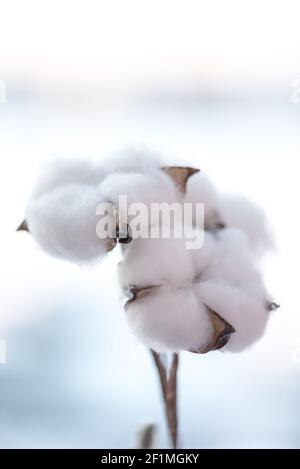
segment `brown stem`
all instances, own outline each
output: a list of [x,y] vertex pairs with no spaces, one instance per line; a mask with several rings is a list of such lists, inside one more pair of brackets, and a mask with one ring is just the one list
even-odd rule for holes
[[158,353],[151,349],[151,353],[158,372],[163,396],[164,402],[166,402],[167,390],[167,372],[165,367],[163,363],[162,362],[160,355]]
[[169,428],[174,450],[177,446],[177,429],[178,425],[177,410],[177,374],[179,359],[179,355],[176,353],[174,353],[168,381],[166,401],[166,409],[168,421]]
[[170,368],[169,376],[159,354],[151,349],[151,353],[159,375],[162,392],[165,406],[166,415],[170,437],[172,441],[172,445],[174,449],[177,447],[177,433],[178,429],[177,406],[177,375],[179,359],[179,355],[176,353],[173,354],[171,367]]
[[138,442],[137,449],[152,449],[153,447],[153,443],[155,435],[156,429],[155,425],[151,424],[149,424],[140,430],[138,437]]

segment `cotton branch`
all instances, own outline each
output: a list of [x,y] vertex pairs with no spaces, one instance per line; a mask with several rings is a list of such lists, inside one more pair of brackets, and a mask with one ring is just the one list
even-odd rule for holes
[[159,354],[152,349],[151,352],[159,376],[163,398],[164,400],[166,416],[168,425],[168,429],[169,433],[172,443],[174,449],[177,449],[178,431],[177,402],[177,375],[179,360],[179,356],[176,352],[172,356],[172,361],[169,373],[167,373],[167,370],[163,363]]

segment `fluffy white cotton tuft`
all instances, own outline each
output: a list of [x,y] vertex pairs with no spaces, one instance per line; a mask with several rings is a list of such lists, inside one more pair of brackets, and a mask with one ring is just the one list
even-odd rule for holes
[[267,299],[267,293],[260,273],[254,266],[250,246],[246,235],[240,230],[232,228],[228,228],[218,232],[216,236],[215,249],[214,256],[211,262],[202,274],[202,280],[210,280],[223,281],[230,285],[239,287],[250,294],[255,296],[263,301]]
[[156,170],[149,174],[144,174],[135,172],[127,173],[114,173],[105,177],[100,186],[101,193],[117,207],[119,207],[119,195],[126,196],[127,203],[124,208],[124,213],[119,213],[121,220],[128,219],[129,221],[128,212],[132,204],[142,203],[145,207],[145,214],[137,207],[131,207],[133,211],[130,215],[134,216],[139,214],[143,216],[143,220],[146,221],[146,226],[152,225],[158,222],[158,216],[152,212],[154,216],[150,216],[151,204],[159,204],[166,203],[171,204],[179,200],[179,194],[174,184],[168,175],[161,170]]
[[195,278],[201,278],[203,273],[213,262],[215,257],[216,249],[216,242],[215,238],[212,234],[208,232],[204,232],[204,241],[203,246],[197,249],[190,250],[189,252],[192,258],[194,266],[195,272]]
[[[241,351],[256,342],[263,334],[270,315],[266,308],[266,303],[269,298],[260,273],[255,269],[248,240],[244,233],[236,229],[224,229],[215,234],[205,233],[203,248],[190,250],[186,248],[185,239],[144,239],[134,240],[128,245],[119,268],[120,282],[124,290],[128,290],[132,285],[140,288],[161,285],[163,288],[153,290],[145,296],[130,303],[129,318],[137,336],[141,338],[145,344],[158,350],[173,350],[175,346],[185,350],[200,349],[205,342],[209,345],[207,328],[203,327],[197,336],[198,344],[194,342],[192,333],[188,336],[189,324],[195,326],[198,317],[194,309],[187,306],[193,304],[195,293],[198,300],[198,306],[202,312],[206,305],[214,310],[236,330],[230,337],[224,350]],[[169,330],[174,336],[174,343],[165,331],[167,321],[169,321]],[[182,330],[185,335],[183,343],[179,341],[182,337],[177,331]],[[211,319],[206,311],[205,321],[210,321],[212,327]],[[175,299],[176,307],[170,302]],[[181,315],[176,309],[181,309]],[[159,330],[161,320],[161,332]],[[165,314],[164,309],[168,310]]]
[[204,223],[205,229],[209,230],[223,227],[223,221],[219,212],[219,199],[218,194],[214,186],[208,177],[204,173],[200,172],[190,177],[188,181],[186,191],[185,202],[192,203],[204,203]]
[[[82,160],[56,162],[46,168],[35,189],[26,211],[26,219],[30,232],[41,247],[51,255],[80,263],[99,259],[116,245],[115,233],[110,233],[110,238],[99,238],[96,230],[101,218],[97,208],[101,202],[108,203],[119,211],[110,213],[111,229],[118,223],[119,231],[127,231],[129,222],[129,236],[123,242],[123,259],[119,266],[119,281],[124,291],[132,290],[133,298],[127,304],[127,316],[133,332],[147,346],[159,352],[186,350],[201,350],[225,343],[223,335],[217,343],[220,324],[215,325],[216,317],[207,309],[207,305],[236,330],[233,334],[227,327],[227,334],[231,334],[224,350],[239,352],[256,342],[264,333],[270,314],[266,305],[270,300],[261,275],[255,266],[256,257],[270,244],[270,237],[262,211],[244,198],[232,196],[220,196],[208,178],[202,173],[195,174],[188,179],[186,195],[179,191],[173,179],[162,170],[163,164],[159,157],[143,150],[127,150],[111,158],[101,166]],[[195,249],[188,249],[195,241],[187,231],[189,221],[185,219],[185,224],[182,237],[177,237],[182,222],[178,218],[182,208],[182,202],[203,203],[205,212],[204,228],[197,225],[197,240],[204,238],[204,245]],[[150,213],[151,204],[163,204],[167,206],[176,202],[179,206],[179,213],[168,212],[168,219],[160,220],[160,211]],[[132,222],[137,219],[144,224],[144,228],[155,227],[157,237],[136,237]],[[136,212],[131,212],[132,204],[144,203],[145,213],[136,205]],[[120,207],[118,198],[127,195],[127,204]],[[166,238],[166,228],[170,228],[170,236]],[[193,219],[194,226],[199,220]]]
[[104,174],[100,167],[88,160],[84,159],[56,159],[45,163],[41,169],[40,174],[33,192],[32,197],[37,197],[50,191],[58,187],[71,183],[89,185],[99,184]]
[[79,262],[89,261],[101,258],[111,246],[112,241],[105,239],[99,239],[96,232],[96,228],[99,218],[96,214],[96,207],[102,200],[100,193],[97,186],[78,184],[68,184],[64,186],[60,186],[49,192],[34,198],[29,203],[26,212],[26,219],[29,227],[29,231],[41,247],[51,255],[72,261]]
[[146,239],[139,238],[132,241],[127,247],[125,251],[124,258],[119,265],[119,277],[121,285],[126,288],[131,285],[140,286],[146,286],[170,284],[180,286],[193,281],[195,274],[194,266],[191,257],[191,251],[186,249],[185,239],[154,239],[150,238]]
[[256,342],[263,334],[270,315],[266,309],[266,303],[269,297],[261,275],[254,267],[248,239],[244,233],[239,230],[231,228],[222,230],[217,234],[215,252],[212,261],[203,272],[199,282],[195,286],[199,299],[212,308],[235,328],[236,332],[232,335],[223,350],[240,351]]
[[101,166],[103,171],[106,175],[118,172],[128,173],[135,172],[146,174],[157,171],[164,164],[160,155],[147,149],[143,148],[126,148],[126,149],[113,153],[110,157],[103,162]]
[[272,237],[268,226],[266,220],[264,212],[258,206],[242,196],[224,194],[220,199],[220,211],[222,218],[227,226],[238,228],[244,232],[247,236],[251,245],[253,251],[258,255],[262,254],[266,250],[272,247]]
[[211,340],[213,329],[204,305],[198,301],[190,286],[171,291],[161,289],[157,292],[149,294],[143,298],[132,303],[128,306],[127,315],[130,326],[134,334],[148,347],[152,348],[158,352],[188,350],[206,346]]
[[230,324],[234,327],[235,331],[230,337],[229,341],[222,350],[234,352],[239,352],[252,345],[263,336],[269,318],[269,314],[266,310],[263,302],[239,288],[222,283],[218,283],[214,281],[197,283],[195,289],[199,299],[209,306],[214,310]]

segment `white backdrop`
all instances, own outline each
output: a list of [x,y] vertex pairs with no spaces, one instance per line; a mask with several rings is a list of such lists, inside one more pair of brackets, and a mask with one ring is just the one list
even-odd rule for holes
[[297,2],[288,1],[168,2],[129,2],[127,9],[118,2],[54,2],[4,2],[0,23],[0,78],[6,81],[6,102],[0,105],[0,206],[1,210],[0,277],[0,338],[6,339],[7,363],[0,366],[0,447],[127,447],[135,444],[135,434],[148,421],[159,423],[158,446],[167,445],[158,386],[148,353],[130,334],[119,304],[114,269],[119,256],[115,253],[94,269],[83,269],[46,256],[26,233],[15,233],[15,229],[23,218],[25,205],[39,165],[54,155],[90,155],[101,160],[110,150],[129,144],[144,143],[164,153],[171,160],[181,160],[208,172],[220,189],[244,193],[265,208],[275,235],[276,247],[263,264],[268,286],[282,307],[275,315],[263,341],[239,356],[216,352],[204,357],[183,353],[180,374],[180,401],[181,445],[187,447],[299,447],[300,425],[300,326],[298,293],[299,231],[298,215],[300,154],[299,120],[300,106],[292,101],[292,84],[300,75],[298,54],[300,43]]

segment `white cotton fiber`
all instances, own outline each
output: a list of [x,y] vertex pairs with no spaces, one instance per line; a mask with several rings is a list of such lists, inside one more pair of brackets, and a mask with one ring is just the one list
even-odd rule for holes
[[264,212],[258,206],[242,196],[224,194],[220,199],[220,210],[221,216],[227,226],[238,228],[246,234],[248,238],[253,251],[258,255],[262,254],[268,248],[272,247],[272,237],[268,226],[266,220]]
[[97,186],[78,184],[69,184],[56,188],[49,192],[34,198],[29,203],[26,212],[26,219],[29,227],[29,231],[41,247],[50,254],[54,256],[77,262],[89,261],[101,258],[112,246],[112,241],[105,239],[99,239],[96,233],[96,228],[99,218],[96,214],[96,207],[102,200]]
[[191,287],[187,287],[172,291],[162,290],[148,295],[139,300],[131,303],[127,309],[127,315],[130,327],[135,335],[148,347],[152,348],[158,352],[188,350],[206,346],[211,340],[213,328],[206,309],[202,303],[198,301]]
[[54,161],[50,161],[44,164],[33,192],[32,197],[37,197],[54,189],[65,185],[69,183],[75,183],[89,185],[98,184],[101,180],[103,176],[103,172],[100,167],[85,159],[55,159]]
[[160,285],[167,284],[175,285],[179,287],[193,281],[195,274],[194,267],[191,256],[191,251],[186,249],[185,239],[154,239],[150,238],[146,239],[139,238],[132,241],[127,247],[125,251],[124,258],[119,265],[119,277],[122,287],[127,287],[131,285],[140,286]]
[[115,152],[108,158],[102,162],[101,167],[103,171],[106,175],[118,172],[127,173],[136,172],[144,174],[148,174],[160,168],[163,164],[161,157],[156,153],[152,152],[147,149],[143,148],[127,148],[120,151]]
[[[190,177],[187,183],[185,202],[192,203],[204,203],[204,225],[207,230],[219,228],[223,227],[223,221],[220,215],[219,210],[219,198],[216,190],[214,186],[208,177],[204,173],[200,172]],[[203,226],[199,226],[199,228],[203,228]]]
[[[128,212],[133,204],[144,204],[145,215],[142,219],[146,221],[147,226],[157,223],[158,217],[154,212],[151,217],[151,204],[157,204],[166,203],[171,204],[179,200],[179,195],[170,177],[160,170],[156,170],[150,174],[144,174],[135,172],[127,173],[114,173],[105,177],[100,186],[101,193],[119,209],[119,204],[120,196],[126,196],[127,203],[124,209],[125,213],[122,213],[121,206],[119,215],[122,221],[126,218],[129,220]],[[136,206],[131,215],[135,215],[143,212]]]
[[[111,232],[109,238],[99,238],[100,202],[116,209],[109,214],[112,230],[118,225],[119,232],[129,234],[123,247],[123,259],[119,265],[119,281],[124,292],[131,290],[133,297],[127,303],[126,312],[130,326],[137,337],[147,346],[159,352],[186,350],[193,351],[213,348],[216,343],[217,318],[207,310],[208,306],[234,328],[236,332],[228,331],[229,340],[222,350],[238,352],[252,345],[263,335],[270,315],[267,304],[271,301],[260,274],[255,265],[257,255],[270,245],[270,237],[262,211],[246,199],[234,196],[220,196],[206,175],[201,172],[189,176],[185,195],[183,182],[181,188],[176,187],[176,181],[189,172],[189,168],[172,168],[170,177],[161,167],[165,166],[158,156],[143,150],[125,150],[100,165],[83,160],[66,160],[55,162],[47,166],[34,191],[26,211],[26,221],[30,232],[40,246],[51,255],[79,263],[98,260],[116,245],[116,234]],[[184,227],[179,217],[184,203],[204,203],[204,228],[197,219],[189,220],[184,216]],[[167,210],[163,219],[160,211],[153,212],[153,204],[162,204]],[[120,196],[127,196],[126,205],[119,206]],[[142,222],[144,231],[139,233],[134,227]],[[143,207],[135,205],[135,212],[131,212],[133,205],[143,203]],[[178,237],[182,229],[183,236]],[[205,243],[199,246],[203,238]]]
[[230,324],[234,327],[235,333],[231,334],[230,338],[226,346],[220,350],[235,352],[239,352],[253,344],[263,336],[269,318],[269,314],[266,310],[262,302],[237,287],[230,286],[223,283],[218,283],[214,281],[197,283],[194,287],[200,301],[202,301],[207,305],[214,310]]
[[254,266],[251,251],[247,237],[242,231],[232,228],[226,228],[218,233],[216,237],[214,257],[211,262],[202,274],[202,280],[210,280],[223,281],[230,285],[239,287],[250,294],[256,297],[262,301],[266,300],[268,295],[264,286],[261,274]]
[[245,234],[237,229],[227,228],[215,234],[205,233],[203,248],[190,250],[186,248],[186,239],[136,239],[126,247],[124,258],[119,267],[119,279],[124,290],[128,290],[132,285],[141,288],[153,286],[162,286],[129,303],[128,316],[132,328],[145,344],[152,347],[157,351],[190,350],[202,348],[204,341],[209,345],[207,327],[202,326],[197,336],[198,344],[195,344],[194,337],[188,326],[196,327],[199,318],[194,307],[194,297],[197,297],[201,321],[210,321],[210,326],[214,327],[206,309],[206,316],[202,315],[206,305],[214,310],[236,330],[230,337],[224,350],[240,351],[256,342],[263,334],[270,315],[265,307],[268,297],[260,272],[255,269],[248,240]]
[[190,255],[191,255],[194,266],[195,274],[195,278],[200,279],[203,273],[213,262],[215,256],[216,250],[216,241],[213,235],[208,232],[204,232],[204,239],[203,246],[199,247],[198,249],[194,249],[189,251]]

